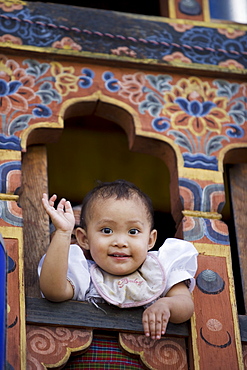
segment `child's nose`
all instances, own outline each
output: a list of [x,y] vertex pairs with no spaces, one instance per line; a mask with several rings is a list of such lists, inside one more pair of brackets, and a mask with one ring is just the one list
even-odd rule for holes
[[128,243],[127,241],[127,237],[125,235],[119,234],[120,235],[116,235],[114,242],[114,245],[120,248],[125,247],[127,247]]

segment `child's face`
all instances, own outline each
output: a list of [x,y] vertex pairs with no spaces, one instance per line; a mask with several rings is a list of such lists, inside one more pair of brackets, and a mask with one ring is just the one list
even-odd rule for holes
[[91,255],[96,264],[104,270],[114,275],[124,275],[129,274],[138,269],[145,260],[148,250],[152,248],[155,244],[157,231],[155,230],[150,231],[150,223],[145,206],[136,195],[131,199],[123,199],[117,200],[113,198],[98,200],[93,203],[90,210],[90,214],[87,220],[87,230],[78,229],[77,234],[79,244],[83,247],[90,250]]

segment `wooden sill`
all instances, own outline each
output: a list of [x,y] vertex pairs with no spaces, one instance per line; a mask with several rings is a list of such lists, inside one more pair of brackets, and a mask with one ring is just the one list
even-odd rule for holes
[[[64,326],[69,327],[99,329],[113,331],[128,332],[143,333],[142,318],[143,308],[129,308],[123,309],[106,304],[98,304],[105,312],[91,304],[87,302],[69,301],[58,303],[51,302],[45,299],[39,298],[34,298],[26,297],[26,323],[31,325],[50,326]],[[185,337],[189,337],[189,321],[181,324],[175,324],[169,323],[167,328],[166,335],[172,336]]]

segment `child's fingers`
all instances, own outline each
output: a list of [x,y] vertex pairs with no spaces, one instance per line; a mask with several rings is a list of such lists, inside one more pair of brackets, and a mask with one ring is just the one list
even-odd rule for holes
[[45,209],[47,209],[49,206],[48,197],[46,193],[44,193],[42,199],[42,203]]
[[60,211],[64,211],[64,207],[66,202],[66,199],[64,198],[62,198],[59,202],[57,206],[57,210]]
[[145,335],[149,337],[150,335],[149,321],[147,316],[145,312],[144,312],[142,321],[143,323],[143,327]]
[[44,192],[42,199],[42,203],[45,210],[50,217],[56,212],[54,207],[54,203],[57,197],[55,194],[48,200],[48,195],[45,193]]
[[55,200],[56,202],[57,197],[57,196],[58,195],[54,194],[50,197],[49,202],[53,207]]
[[167,320],[165,315],[160,314],[156,315],[151,313],[150,314],[143,317],[143,326],[145,335],[152,338],[153,339],[160,339],[161,335],[165,334],[166,329],[168,321]]
[[162,323],[163,325],[162,318],[159,316],[161,315],[159,315],[155,317],[155,321],[153,325],[151,327],[150,325],[151,334],[151,338],[154,339],[160,339],[162,330]]
[[161,335],[164,335],[165,334],[168,323],[167,317],[163,315],[162,318],[161,333]]
[[150,336],[153,339],[155,339],[156,333],[156,318],[154,313],[150,313],[146,315],[145,315],[143,319],[143,323],[144,331],[146,336]]
[[65,212],[67,212],[73,214],[74,214],[73,211],[71,204],[69,201],[66,201],[64,207],[65,205]]

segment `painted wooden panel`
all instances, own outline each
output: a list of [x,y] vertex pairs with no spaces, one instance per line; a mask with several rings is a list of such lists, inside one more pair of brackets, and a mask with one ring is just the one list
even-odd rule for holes
[[192,332],[196,331],[196,335],[193,335],[194,340],[193,347],[195,362],[198,369],[204,369],[206,363],[208,367],[217,368],[221,368],[222,364],[222,358],[224,358],[224,368],[230,370],[236,367],[242,368],[242,349],[239,334],[237,328],[238,323],[236,308],[235,304],[233,278],[231,270],[231,259],[229,247],[221,246],[210,246],[205,244],[199,245],[196,244],[200,251],[199,264],[197,275],[197,285],[193,294],[195,302],[201,302],[201,305],[195,304],[195,314],[192,321]]
[[82,352],[89,346],[92,340],[92,331],[86,330],[71,329],[63,327],[47,327],[31,326],[27,325],[27,370],[35,369],[39,370],[49,368],[59,368],[66,364],[72,352]]
[[178,370],[176,369],[187,370],[188,368],[188,361],[186,351],[186,345],[184,339],[180,338],[163,338],[159,340],[154,340],[147,338],[143,335],[123,333],[120,333],[120,344],[123,349],[128,352],[136,355],[140,355],[141,361],[146,365],[148,369],[159,370]]
[[[246,39],[246,27],[238,25],[228,25],[217,23],[208,23],[190,20],[173,19],[135,15],[85,8],[78,8],[70,6],[38,2],[33,2],[15,1],[3,1],[0,5],[0,41],[3,47],[9,47],[13,49],[29,51],[48,52],[66,56],[71,55],[100,60],[116,61],[133,64],[165,67],[173,65],[187,69],[193,67],[200,70],[203,64],[209,69],[232,73],[242,73],[247,64],[245,47]],[[175,13],[172,18],[176,17]]]
[[[25,369],[26,359],[25,353],[26,347],[25,322],[25,305],[24,292],[23,269],[23,259],[22,242],[20,230],[15,230],[6,230],[2,231],[4,238],[6,248],[8,255],[11,260],[11,268],[8,272],[8,295],[7,300],[8,304],[7,313],[8,311],[7,320],[7,361],[10,367],[16,370],[21,369],[21,370]],[[7,235],[9,231],[11,235]]]
[[[223,162],[226,157],[235,160],[239,153],[237,149],[247,149],[246,119],[247,85],[241,76],[246,74],[247,67],[246,50],[246,27],[162,19],[127,15],[89,9],[82,9],[54,4],[32,3],[14,0],[0,2],[0,44],[2,51],[0,58],[1,117],[0,130],[0,170],[1,176],[0,207],[1,213],[0,230],[5,240],[7,252],[15,263],[15,269],[9,274],[8,289],[9,320],[7,361],[16,369],[25,369],[25,340],[22,238],[22,212],[18,202],[17,190],[21,185],[21,152],[25,152],[29,144],[41,144],[55,140],[62,128],[67,117],[94,113],[99,116],[115,121],[126,131],[131,148],[142,150],[145,145],[149,151],[167,161],[172,173],[172,213],[179,228],[180,236],[195,243],[201,253],[199,273],[210,270],[224,281],[224,289],[213,294],[200,290],[198,282],[195,292],[196,311],[192,321],[192,337],[195,369],[208,369],[217,363],[227,369],[243,368],[242,350],[240,344],[229,250],[229,239],[227,227],[221,220],[221,210],[225,199],[223,175]],[[34,203],[34,213],[40,206],[34,195],[35,179],[32,188],[23,195]],[[29,254],[36,259],[43,249],[42,243],[39,239],[38,251]],[[183,359],[184,348],[179,341],[181,359],[183,366],[187,366]],[[32,162],[27,153],[22,162]],[[140,352],[143,345],[139,348],[136,343],[134,351]],[[34,275],[35,260],[30,269]],[[172,154],[166,155],[168,146]],[[46,165],[42,162],[42,175]],[[36,234],[42,233],[41,226]],[[61,364],[60,359],[54,363]]]

